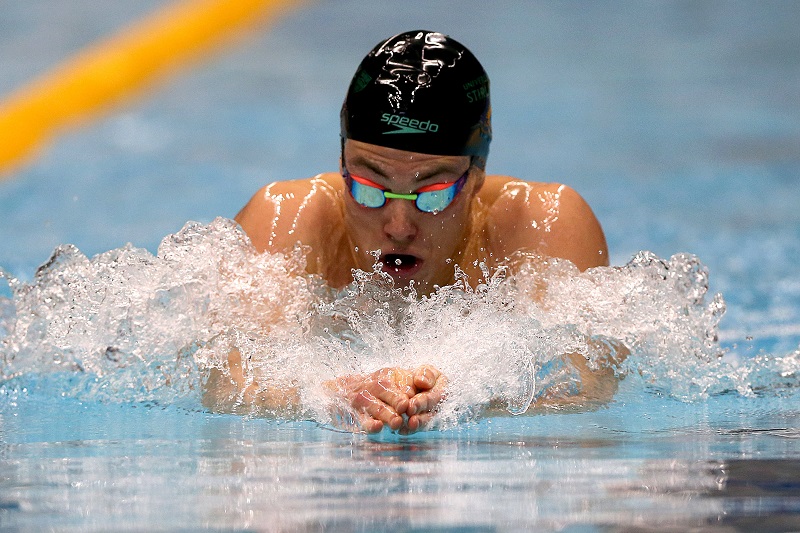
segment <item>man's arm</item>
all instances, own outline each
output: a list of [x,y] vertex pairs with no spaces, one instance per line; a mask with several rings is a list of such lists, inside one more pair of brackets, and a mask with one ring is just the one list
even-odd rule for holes
[[297,386],[290,384],[281,386],[273,385],[265,388],[246,374],[239,349],[233,348],[227,356],[227,370],[212,367],[204,385],[202,402],[205,407],[215,412],[268,416],[288,418],[298,416],[301,411],[300,391]]
[[[519,253],[530,252],[541,256],[565,259],[575,264],[580,271],[609,264],[608,250],[602,227],[587,202],[573,189],[565,185],[554,183],[530,183],[502,176],[491,176],[486,179],[486,200],[490,207],[487,222],[488,241],[492,243],[495,256],[501,260],[517,258]],[[565,363],[574,367],[580,381],[577,391],[567,387],[557,387],[535,400],[527,412],[537,412],[543,409],[587,408],[608,402],[617,391],[618,381],[614,368],[624,360],[628,353],[624,346],[620,346],[607,356],[598,369],[591,368],[583,354],[564,354]],[[505,410],[498,404],[491,407],[490,412]],[[533,298],[539,292],[532,291]]]
[[[375,433],[380,432],[384,426],[403,433],[411,433],[422,429],[430,423],[436,408],[444,396],[447,381],[435,367],[425,365],[414,370],[398,368],[384,368],[368,374],[343,376],[322,384],[332,399],[330,407],[333,420],[350,418],[342,415],[337,411],[343,410],[352,416],[353,428],[348,424],[344,429]],[[256,381],[247,375],[239,350],[235,348],[229,353],[227,371],[212,367],[204,388],[203,405],[213,411],[285,418],[296,418],[309,409],[303,409],[299,387],[293,384],[273,385],[267,386]]]

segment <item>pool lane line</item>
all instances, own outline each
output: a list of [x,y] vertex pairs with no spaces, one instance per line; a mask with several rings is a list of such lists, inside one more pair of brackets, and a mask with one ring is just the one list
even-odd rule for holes
[[304,0],[182,0],[157,11],[108,38],[94,44],[0,100],[0,180],[7,177],[35,155],[40,148],[62,128],[86,120],[163,76],[168,75],[232,39],[240,32],[265,25]]

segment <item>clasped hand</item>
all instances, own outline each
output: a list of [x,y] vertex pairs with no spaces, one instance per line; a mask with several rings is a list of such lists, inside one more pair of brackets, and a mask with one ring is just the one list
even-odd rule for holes
[[428,364],[413,370],[401,368],[384,368],[368,374],[343,376],[326,383],[327,388],[345,401],[359,428],[368,433],[378,433],[387,425],[391,430],[403,433],[412,433],[427,426],[433,417],[437,407],[444,397],[447,380],[438,369]]

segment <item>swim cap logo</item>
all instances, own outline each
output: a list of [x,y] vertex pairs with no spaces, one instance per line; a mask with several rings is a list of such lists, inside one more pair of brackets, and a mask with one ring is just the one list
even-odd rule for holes
[[411,119],[408,117],[388,113],[384,113],[381,118],[381,121],[396,128],[393,130],[383,132],[383,134],[395,134],[424,133],[429,132],[434,133],[438,131],[439,125],[435,123],[431,123],[429,120],[425,121],[421,121],[417,119]]
[[489,89],[488,85],[489,81],[488,77],[484,74],[462,85],[469,103],[473,103],[484,100],[489,96]]
[[357,93],[363,90],[372,81],[372,77],[368,73],[363,70],[359,70],[354,77],[353,86],[353,92]]

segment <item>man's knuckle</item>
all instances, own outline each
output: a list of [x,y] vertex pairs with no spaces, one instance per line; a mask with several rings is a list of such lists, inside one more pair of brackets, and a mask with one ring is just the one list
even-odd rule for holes
[[352,403],[354,407],[365,407],[372,403],[373,398],[371,394],[366,390],[362,390],[354,396]]

